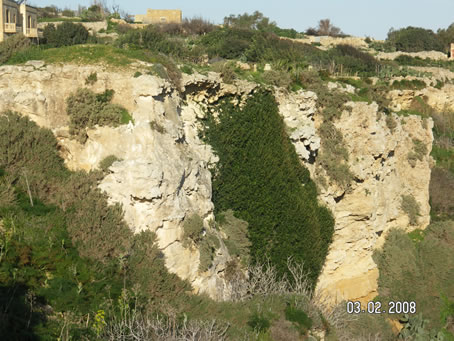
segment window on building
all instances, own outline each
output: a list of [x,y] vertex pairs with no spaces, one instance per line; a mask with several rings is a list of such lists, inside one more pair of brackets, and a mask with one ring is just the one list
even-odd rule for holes
[[29,28],[33,27],[31,26],[32,24],[32,19],[30,15],[28,17],[27,23],[27,27]]
[[167,18],[165,17],[160,17],[160,22],[162,23],[166,23],[167,22]]
[[16,14],[13,14],[12,19],[12,23],[16,23]]
[[5,22],[8,23],[10,22],[10,13],[9,9],[6,9]]

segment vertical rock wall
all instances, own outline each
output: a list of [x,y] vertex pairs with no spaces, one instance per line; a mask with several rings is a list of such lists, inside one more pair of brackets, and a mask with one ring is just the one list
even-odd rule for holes
[[[430,222],[429,191],[431,157],[429,156],[432,146],[432,120],[424,120],[417,116],[401,117],[392,115],[397,125],[392,131],[387,125],[385,115],[378,113],[378,105],[372,104],[351,102],[352,112],[344,111],[342,117],[335,122],[336,128],[342,132],[349,155],[349,166],[355,177],[351,187],[345,191],[336,186],[320,169],[316,169],[315,162],[321,144],[308,141],[318,141],[317,132],[320,120],[315,113],[315,95],[309,92],[297,94],[281,95],[279,99],[280,109],[286,123],[290,127],[296,124],[297,128],[292,131],[290,136],[301,159],[309,169],[313,178],[320,176],[324,177],[328,186],[320,188],[319,199],[331,209],[335,218],[335,231],[323,271],[319,279],[317,288],[326,294],[332,302],[348,299],[358,299],[364,301],[371,299],[376,295],[378,270],[372,258],[373,250],[382,246],[387,232],[392,228],[401,228],[409,231],[416,228],[425,228]],[[411,227],[408,216],[401,208],[403,195],[412,195],[420,206],[418,223]],[[410,162],[408,156],[415,148],[414,140],[420,141],[427,149],[421,161]]]

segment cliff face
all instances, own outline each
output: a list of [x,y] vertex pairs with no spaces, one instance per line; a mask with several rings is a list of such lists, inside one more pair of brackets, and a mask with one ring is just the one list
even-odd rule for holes
[[[373,250],[381,246],[388,231],[394,227],[409,230],[416,228],[425,228],[430,222],[429,192],[430,172],[430,152],[432,144],[432,121],[423,122],[419,117],[414,116],[401,118],[394,116],[396,126],[392,131],[387,127],[385,115],[378,116],[376,104],[354,103],[352,113],[345,112],[335,125],[343,133],[346,146],[349,152],[349,166],[355,177],[352,187],[344,192],[333,185],[321,190],[320,199],[330,207],[336,219],[334,239],[318,284],[320,289],[329,292],[331,298],[338,300],[347,299],[361,299],[366,301],[376,295],[378,271],[372,259]],[[408,214],[402,209],[403,196],[412,196],[419,205],[419,216],[415,225],[411,227]],[[416,148],[414,141],[420,141],[426,148],[420,161],[412,162],[409,158]]]
[[[246,96],[253,90],[255,84],[239,81],[232,85],[223,84],[217,74],[184,76],[183,96],[177,92],[164,80],[146,74],[134,79],[132,71],[108,71],[99,67],[45,65],[40,62],[32,62],[25,66],[0,66],[0,111],[11,109],[28,116],[40,125],[52,129],[58,139],[62,154],[69,168],[89,170],[98,167],[100,161],[110,154],[122,159],[111,166],[108,174],[98,186],[108,194],[110,201],[122,203],[126,221],[133,231],[151,230],[156,233],[159,247],[164,253],[168,269],[191,282],[196,291],[208,293],[212,298],[223,299],[229,297],[229,289],[222,275],[230,256],[223,245],[217,250],[211,268],[206,272],[199,271],[200,255],[198,247],[186,248],[182,242],[184,218],[196,214],[203,218],[206,230],[210,230],[209,222],[213,219],[213,204],[211,198],[211,176],[208,165],[217,161],[210,148],[198,139],[198,119],[204,116],[203,108],[226,94]],[[343,191],[326,179],[327,187],[321,190],[319,198],[333,211],[336,221],[335,234],[318,287],[334,299],[372,298],[376,289],[377,269],[371,257],[374,249],[381,246],[387,231],[392,227],[409,228],[409,218],[401,207],[402,195],[413,195],[421,208],[416,227],[423,228],[429,223],[428,189],[430,177],[431,121],[424,122],[418,117],[395,118],[396,124],[392,131],[387,127],[385,115],[378,115],[375,104],[352,103],[352,113],[345,112],[335,125],[342,132],[350,155],[350,167],[356,179],[348,191]],[[113,101],[126,107],[133,116],[135,123],[116,128],[100,127],[88,131],[88,141],[83,145],[69,138],[65,99],[79,87],[87,87],[84,80],[91,72],[97,72],[98,81],[89,88],[99,93],[107,88],[116,90]],[[313,176],[320,176],[314,166],[320,147],[320,137],[318,133],[317,96],[311,92],[290,93],[277,91],[276,97],[290,137],[298,154]],[[414,140],[420,141],[427,149],[421,160],[410,163],[407,156],[415,149]]]
[[[51,128],[58,139],[62,154],[69,168],[88,170],[95,169],[106,156],[113,155],[120,159],[110,167],[110,172],[98,186],[107,193],[111,202],[121,203],[125,212],[125,220],[133,231],[151,230],[156,233],[159,247],[165,255],[166,265],[170,271],[191,282],[196,291],[202,291],[217,299],[222,299],[228,294],[222,272],[229,257],[225,247],[221,247],[215,255],[212,268],[205,272],[199,271],[199,249],[182,247],[183,219],[197,213],[204,221],[205,228],[210,229],[208,222],[214,218],[211,197],[211,175],[206,164],[214,157],[210,149],[197,138],[196,115],[194,110],[181,110],[181,99],[164,80],[148,75],[134,78],[131,72],[109,72],[98,67],[58,66],[45,66],[41,63],[32,63],[36,66],[0,67],[0,111],[10,109],[27,115],[41,126]],[[116,128],[100,127],[88,131],[88,141],[83,145],[69,138],[65,99],[80,87],[86,87],[85,78],[93,72],[97,72],[97,83],[90,87],[98,93],[108,88],[116,90],[113,101],[126,107],[133,116],[135,123]]]
[[[351,112],[345,111],[335,125],[342,133],[349,153],[349,166],[355,177],[351,187],[345,191],[341,189],[315,167],[315,163],[320,147],[320,139],[317,131],[321,121],[315,112],[316,106],[316,94],[309,92],[301,92],[297,94],[278,95],[281,113],[287,126],[291,127],[290,136],[301,159],[310,171],[313,178],[323,177],[328,186],[320,188],[319,199],[331,209],[335,218],[335,232],[324,268],[318,282],[318,289],[327,295],[331,302],[340,301],[344,299],[359,299],[365,301],[373,298],[376,294],[378,271],[376,265],[372,259],[373,249],[381,247],[388,231],[393,227],[405,229],[409,231],[416,228],[424,228],[430,223],[429,190],[431,157],[429,156],[433,140],[431,120],[423,121],[419,116],[401,117],[393,115],[395,126],[391,131],[386,122],[386,116],[377,112],[378,108],[377,104],[357,103],[348,103],[352,108]],[[416,225],[411,227],[408,214],[402,209],[402,196],[413,196],[420,207]],[[425,148],[421,161],[412,162],[408,157],[415,149],[415,141],[419,141]]]

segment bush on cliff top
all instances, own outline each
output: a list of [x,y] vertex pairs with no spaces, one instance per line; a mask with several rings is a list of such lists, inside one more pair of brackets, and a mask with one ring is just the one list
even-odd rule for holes
[[278,113],[278,107],[271,93],[261,90],[248,99],[244,107],[240,108],[226,101],[219,107],[219,122],[210,113],[205,123],[204,135],[207,142],[212,145],[219,157],[219,162],[213,172],[213,200],[218,213],[232,209],[238,217],[248,222],[248,236],[251,243],[251,256],[253,261],[263,262],[268,256],[282,276],[286,271],[287,258],[291,256],[298,262],[303,262],[310,272],[311,279],[314,284],[323,265],[332,236],[334,221],[329,211],[317,203],[317,192],[315,184],[311,181],[308,170],[301,165],[294,148],[285,131],[284,123]]
[[49,46],[56,47],[67,46],[86,43],[89,37],[88,31],[85,27],[80,24],[75,24],[71,22],[64,22],[56,27],[54,24],[49,24],[44,28],[43,32],[44,40]]

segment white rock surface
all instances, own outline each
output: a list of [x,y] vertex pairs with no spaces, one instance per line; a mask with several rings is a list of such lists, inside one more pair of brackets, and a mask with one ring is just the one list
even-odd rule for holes
[[[45,66],[40,62],[32,62],[24,66],[0,67],[0,110],[12,109],[26,115],[42,126],[51,128],[56,135],[67,165],[72,169],[82,169],[87,171],[97,168],[101,160],[110,155],[114,155],[120,159],[110,167],[110,174],[103,179],[99,187],[108,194],[111,203],[121,203],[125,212],[125,220],[135,233],[148,229],[156,233],[158,245],[165,255],[165,264],[170,271],[191,282],[196,292],[205,292],[215,299],[224,299],[229,295],[223,276],[225,265],[230,258],[225,247],[218,250],[212,266],[206,273],[199,271],[199,251],[196,247],[186,248],[182,245],[183,219],[196,213],[204,219],[206,229],[210,229],[208,222],[214,218],[211,197],[211,175],[207,167],[208,163],[216,161],[210,147],[200,141],[197,134],[197,116],[201,116],[201,109],[193,105],[181,108],[181,98],[172,90],[167,82],[153,76],[143,75],[135,79],[130,71],[110,72],[100,67],[67,65],[63,66],[51,65]],[[80,87],[86,87],[85,78],[96,71],[98,80],[91,88],[98,93],[108,88],[115,90],[113,102],[123,105],[132,113],[135,123],[114,128],[100,127],[88,131],[88,141],[83,145],[69,138],[65,99]],[[163,128],[163,134],[151,127],[151,121]]]

